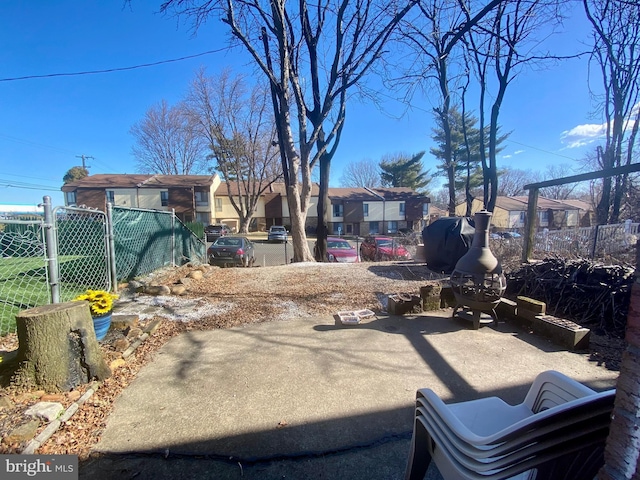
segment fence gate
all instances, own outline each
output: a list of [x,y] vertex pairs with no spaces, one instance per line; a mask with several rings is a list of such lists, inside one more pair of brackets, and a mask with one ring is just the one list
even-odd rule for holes
[[69,301],[88,288],[111,291],[111,279],[109,263],[109,249],[107,219],[105,213],[97,210],[74,207],[57,207],[53,209],[55,222],[55,235],[57,239],[57,266],[52,265],[58,276],[60,302]]

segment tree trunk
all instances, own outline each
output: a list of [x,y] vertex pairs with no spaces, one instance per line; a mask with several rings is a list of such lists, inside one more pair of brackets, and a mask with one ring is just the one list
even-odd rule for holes
[[323,156],[320,162],[320,183],[317,210],[318,226],[316,234],[316,248],[314,252],[316,262],[327,262],[327,243],[329,216],[329,210],[330,202],[328,194],[329,174],[330,161]]
[[103,357],[93,327],[93,322],[87,302],[68,302],[52,304],[21,311],[16,317],[17,333],[19,341],[18,358],[19,363],[13,378],[15,384],[43,389],[47,391],[68,391],[92,380],[103,380],[111,375],[110,369]]

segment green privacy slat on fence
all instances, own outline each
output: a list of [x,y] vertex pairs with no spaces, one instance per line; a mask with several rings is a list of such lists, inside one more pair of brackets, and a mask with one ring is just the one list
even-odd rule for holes
[[204,243],[201,241],[169,212],[137,210],[114,207],[113,212],[114,244],[116,263],[116,271],[118,280],[129,280],[138,276],[150,273],[159,268],[174,265],[181,265],[189,261],[201,262],[204,257]]
[[198,224],[200,232],[191,229],[176,218],[175,226],[176,252],[176,264],[181,265],[188,262],[195,263],[206,263],[206,244],[203,239],[204,237],[204,228],[202,224]]

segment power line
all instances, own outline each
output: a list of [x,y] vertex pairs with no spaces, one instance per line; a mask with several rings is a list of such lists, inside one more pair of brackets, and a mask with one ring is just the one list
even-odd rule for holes
[[51,191],[60,192],[60,188],[56,188],[42,185],[26,183],[22,182],[13,182],[9,180],[0,179],[0,187],[11,188],[37,190]]
[[0,82],[16,81],[40,78],[47,78],[67,76],[77,76],[94,74],[109,73],[149,67],[186,60],[215,53],[219,53],[226,50],[226,47],[220,49],[212,50],[188,56],[172,59],[164,60],[156,62],[148,63],[125,67],[121,67],[98,70],[82,71],[78,72],[58,73],[35,75],[16,77],[0,78]]

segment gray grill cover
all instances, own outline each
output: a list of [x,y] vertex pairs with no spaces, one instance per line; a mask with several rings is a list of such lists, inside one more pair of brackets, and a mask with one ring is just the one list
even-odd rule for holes
[[452,273],[458,260],[468,251],[471,246],[473,237],[475,232],[475,227],[473,219],[468,217],[443,217],[432,223],[423,229],[422,234],[424,246],[426,263],[430,270],[435,272],[448,274]]

